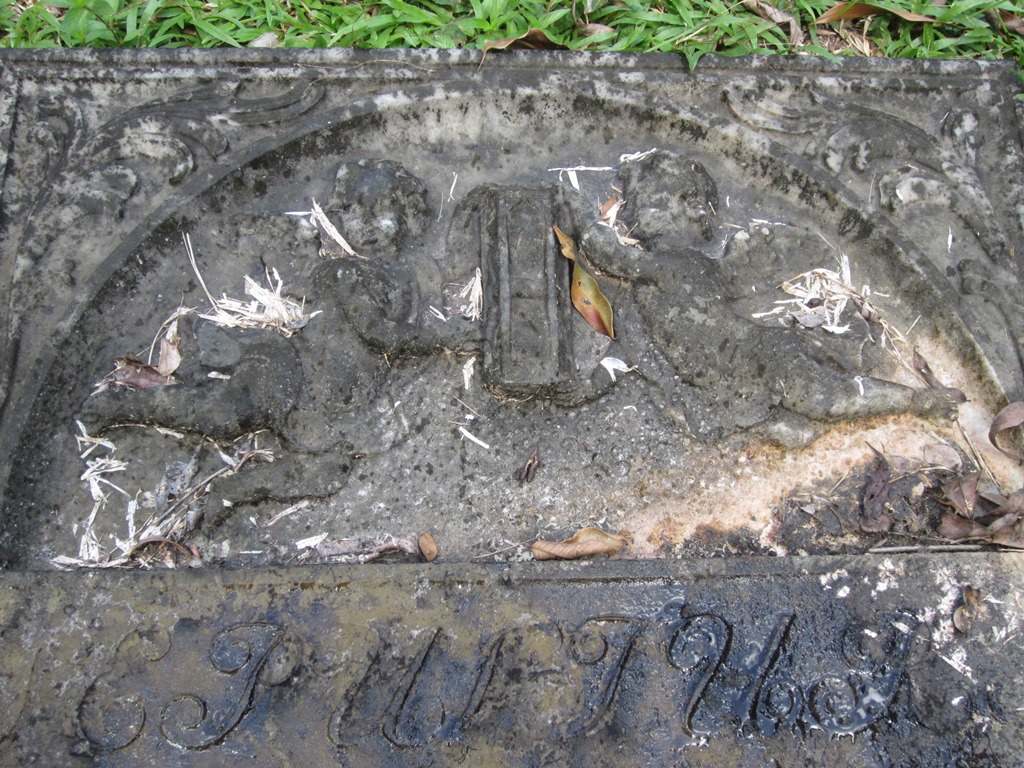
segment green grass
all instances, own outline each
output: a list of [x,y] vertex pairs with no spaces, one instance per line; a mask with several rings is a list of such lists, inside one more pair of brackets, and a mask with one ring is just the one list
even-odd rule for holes
[[[447,48],[482,48],[488,42],[521,35],[532,29],[544,30],[552,40],[570,49],[676,52],[694,64],[708,52],[723,55],[761,54],[876,55],[904,58],[1015,59],[1024,65],[1024,0],[950,0],[940,5],[927,0],[878,0],[879,13],[871,17],[819,26],[814,21],[833,4],[833,0],[741,0],[664,0],[654,3],[635,0],[588,0],[540,2],[533,0],[469,0],[465,2],[389,0],[370,2],[340,2],[333,0],[67,0],[0,0],[0,47],[183,47],[245,46],[271,32],[282,47]],[[788,29],[756,13],[758,1],[795,17],[804,39],[793,46]],[[935,18],[934,22],[908,22],[886,9],[909,11]]]

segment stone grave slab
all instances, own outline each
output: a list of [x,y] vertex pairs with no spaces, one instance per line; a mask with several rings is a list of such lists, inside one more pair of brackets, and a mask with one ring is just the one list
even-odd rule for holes
[[[45,581],[25,570],[6,575],[0,595],[4,634],[0,735],[4,765],[218,766],[227,764],[385,766],[476,765],[542,766],[1017,765],[1022,731],[1020,555],[959,554],[903,557],[755,558],[499,566],[384,565],[362,568],[198,570],[51,574]],[[952,626],[964,584],[976,584],[989,595],[965,635]]]
[[[4,51],[0,57],[0,522],[0,744],[5,764],[60,760],[107,765],[219,765],[243,754],[260,764],[804,764],[1012,764],[1020,736],[1020,558],[992,547],[1024,543],[1013,495],[1024,483],[1016,430],[989,435],[996,413],[1024,396],[1020,255],[1024,244],[1020,80],[1004,64],[791,59],[706,60],[692,73],[678,57],[496,52],[178,52]],[[596,527],[629,543],[611,562],[532,564],[531,541],[557,541]],[[430,566],[362,561],[416,559],[427,531],[441,552]]]

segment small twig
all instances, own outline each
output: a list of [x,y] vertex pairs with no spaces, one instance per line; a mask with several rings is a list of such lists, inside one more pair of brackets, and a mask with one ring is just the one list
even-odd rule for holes
[[488,558],[509,551],[528,546],[532,541],[538,539],[540,533],[529,540],[515,543],[509,546],[475,556],[471,558],[472,560]]
[[998,486],[1000,484],[996,480],[994,474],[989,466],[975,446],[968,433],[964,428],[958,418],[957,426],[965,440],[970,450],[972,458],[976,466],[983,470],[988,476],[990,480]]
[[846,479],[850,474],[849,468],[840,479],[832,487],[829,492],[830,497],[836,490]]
[[867,550],[867,554],[905,554],[923,552],[945,552],[978,551],[983,549],[982,545],[961,544],[959,545],[951,544],[949,545],[919,545],[878,547]]
[[237,472],[250,458],[263,452],[258,449],[247,449],[235,465],[220,468],[188,488],[169,505],[157,519],[155,512],[142,527],[142,531],[153,525],[161,525],[169,519],[183,505],[195,500],[199,491],[206,487],[212,481],[220,477]]
[[481,418],[485,418],[470,406],[458,397],[454,397],[455,400],[462,405],[468,410],[473,413],[476,417]]
[[295,512],[309,507],[310,503],[309,499],[304,499],[275,514],[266,524],[267,529],[272,526],[277,522],[285,517],[289,516]]
[[190,264],[200,284],[212,307],[216,307],[218,304],[208,289],[199,269],[197,264],[195,254],[191,242],[189,233],[183,233],[183,239]]

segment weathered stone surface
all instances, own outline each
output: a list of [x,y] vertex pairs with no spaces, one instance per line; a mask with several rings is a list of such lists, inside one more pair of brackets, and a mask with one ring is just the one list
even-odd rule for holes
[[[1020,484],[1022,474],[986,444],[985,419],[1022,392],[1019,254],[1022,245],[1022,157],[1011,69],[971,63],[710,62],[692,74],[673,57],[509,55],[481,67],[472,53],[176,54],[13,52],[4,57],[2,278],[7,286],[0,434],[4,519],[0,555],[11,566],[38,566],[76,550],[92,503],[75,441],[76,419],[132,460],[116,478],[128,497],[155,490],[167,467],[197,454],[199,478],[224,466],[216,449],[257,430],[276,460],[211,483],[205,524],[192,535],[208,560],[250,565],[289,562],[302,538],[432,529],[451,557],[476,557],[588,519],[635,532],[638,556],[684,552],[698,523],[680,524],[679,509],[699,510],[699,526],[757,533],[770,523],[770,505],[796,488],[832,487],[850,467],[871,460],[868,442],[917,460],[936,439],[971,450],[950,418],[958,409],[942,394],[929,390],[886,352],[878,320],[851,302],[840,320],[845,335],[756,316],[777,306],[782,280],[850,258],[852,287],[870,286],[871,305],[893,329],[907,330],[946,384],[968,393],[959,419],[1004,486]],[[174,387],[90,394],[120,356],[146,355],[165,320],[181,305],[206,310],[209,302],[188,264],[181,235],[188,232],[210,292],[240,297],[244,279],[279,271],[286,292],[316,313],[294,336],[216,328],[194,314],[180,319],[182,361]],[[569,268],[550,232],[554,224],[575,239],[616,311],[616,341],[595,334],[569,305]],[[103,549],[126,535],[121,497],[93,521]],[[361,259],[294,212],[309,210],[316,199]],[[481,270],[481,317],[467,320],[461,291]],[[619,234],[601,221],[600,205],[618,189]],[[528,485],[514,480],[535,447],[544,467]],[[252,526],[299,501],[307,507],[272,527]],[[600,362],[611,356],[636,370],[613,377]],[[180,439],[126,423],[176,430]],[[621,244],[627,230],[643,249]]]
[[[428,566],[54,574],[41,583],[35,573],[6,574],[1,587],[0,764],[131,766],[302,765],[513,765],[517,766],[814,765],[862,766],[1016,765],[1024,736],[1020,591],[1023,556],[960,554],[900,558],[752,558],[489,568]],[[968,583],[987,594],[966,635],[953,629],[953,617]]]
[[[1021,737],[1020,556],[975,553],[853,558],[881,540],[859,528],[864,471],[879,446],[894,466],[889,545],[932,541],[940,509],[929,488],[973,460],[1006,495],[1022,486],[1022,468],[987,442],[989,420],[1007,401],[1024,399],[1020,257],[1024,244],[1024,160],[1016,74],[1005,66],[967,62],[709,61],[691,74],[676,57],[495,55],[482,67],[475,52],[5,52],[0,52],[0,397],[0,763],[220,766],[243,755],[257,764],[762,765],[1015,765]],[[210,308],[207,294],[241,297],[245,277],[274,286],[306,312],[277,331],[217,327],[194,312],[178,318],[180,361],[173,386],[93,391],[121,358],[146,355],[178,307]],[[588,523],[632,532],[632,556],[807,553],[839,557],[473,566],[467,560],[521,560],[540,532],[555,540]],[[295,542],[432,531],[441,553],[433,566],[263,570],[325,556]],[[841,271],[848,256],[850,297],[842,315],[773,316],[782,282],[816,269]],[[568,233],[615,310],[615,340],[596,334],[571,306],[569,267],[551,228]],[[55,573],[52,563],[112,556],[203,569],[160,573]],[[889,353],[920,351],[944,385],[964,391],[966,404],[924,384]],[[181,516],[172,536],[137,542],[144,520]],[[310,219],[315,200],[346,245]],[[127,461],[90,484],[99,457]],[[190,265],[182,235],[189,234],[202,282]],[[616,227],[607,219],[611,194],[621,203]],[[969,585],[988,597],[966,606]]]

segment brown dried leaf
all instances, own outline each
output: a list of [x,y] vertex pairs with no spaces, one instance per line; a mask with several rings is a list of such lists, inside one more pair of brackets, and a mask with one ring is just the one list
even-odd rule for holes
[[936,390],[946,393],[954,402],[961,403],[967,402],[966,396],[961,390],[954,388],[945,386],[936,376],[925,359],[915,349],[913,359],[913,368],[922,378],[928,386]]
[[872,447],[877,457],[876,461],[868,475],[868,481],[864,490],[862,508],[862,514],[859,526],[862,531],[871,533],[888,532],[892,526],[892,520],[886,509],[890,498],[890,466],[884,455]]
[[969,585],[965,585],[963,589],[963,602],[953,613],[953,624],[956,630],[964,634],[968,634],[975,620],[985,614],[985,607],[983,602],[985,595],[979,590],[975,589]]
[[997,29],[1003,28],[1020,36],[1024,37],[1024,21],[1018,16],[1008,11],[991,8],[984,12],[985,17],[991,26]]
[[582,35],[587,37],[602,34],[615,34],[616,30],[612,27],[603,24],[595,23],[589,23],[579,28]]
[[743,6],[753,13],[780,26],[789,26],[789,40],[792,46],[802,45],[803,39],[803,33],[796,18],[791,14],[780,9],[763,0],[742,0]]
[[963,475],[958,475],[942,485],[941,489],[948,502],[960,516],[969,519],[974,519],[978,501],[978,484],[981,473],[973,472]]
[[164,337],[160,341],[160,349],[158,361],[156,368],[157,372],[164,376],[169,377],[175,372],[180,365],[182,358],[180,352],[180,337],[175,333]]
[[601,221],[606,225],[614,228],[617,218],[618,212],[623,204],[616,194],[613,194],[601,205],[600,210]]
[[1024,515],[1024,489],[1019,489],[1007,497],[1003,499],[997,509],[991,514],[999,516],[1013,514],[1018,515]]
[[1024,549],[1024,533],[1021,529],[1021,515],[1011,514],[1001,518],[989,526],[990,542],[1000,546],[1018,549]]
[[951,513],[944,513],[937,532],[942,536],[955,541],[963,541],[967,540],[1013,548],[1024,549],[1024,533],[1021,529],[1021,515],[1014,513],[1003,515],[987,526],[960,517]]
[[571,538],[560,542],[551,542],[539,539],[530,546],[535,560],[564,559],[576,559],[601,554],[616,554],[628,546],[628,540],[626,536],[609,533],[594,527],[587,527],[580,530]]
[[144,389],[167,386],[176,383],[172,376],[163,374],[155,367],[142,362],[130,356],[115,359],[116,368],[112,375],[113,381],[117,384],[135,389]]
[[988,437],[993,446],[1009,457],[1019,460],[1023,457],[1004,449],[997,443],[996,438],[1001,432],[1021,426],[1024,422],[1024,402],[1018,401],[1009,404],[998,413],[991,424]]
[[986,530],[984,526],[952,513],[944,512],[937,531],[940,536],[954,541],[958,541],[984,535]]
[[952,621],[955,629],[963,634],[968,634],[974,621],[973,609],[968,608],[966,605],[961,605],[953,613]]
[[853,301],[861,317],[869,322],[878,322],[881,318],[880,313],[861,297],[854,297]]
[[481,64],[489,51],[494,50],[568,50],[567,46],[553,41],[543,30],[532,28],[522,35],[503,39],[486,41],[482,47],[483,53]]
[[426,562],[432,562],[438,555],[438,548],[435,540],[431,533],[425,532],[419,536],[418,543],[420,553]]
[[543,466],[539,454],[539,448],[534,448],[527,461],[519,473],[518,478],[520,482],[532,482],[535,477],[537,470]]
[[573,306],[595,330],[615,340],[613,310],[610,303],[601,291],[595,278],[580,266],[573,240],[562,232],[556,225],[552,227],[558,239],[563,255],[574,263],[570,296]]
[[935,18],[929,17],[898,9],[866,2],[840,2],[832,7],[816,20],[816,24],[823,24],[835,21],[863,18],[869,16],[884,14],[892,14],[907,21],[918,22],[936,22]]
[[963,590],[963,597],[965,605],[973,607],[981,605],[986,595],[980,591],[975,589],[969,585],[966,585]]
[[952,471],[958,470],[962,465],[962,459],[959,452],[952,446],[942,443],[938,443],[925,446],[922,452],[922,460],[929,466],[946,468]]

